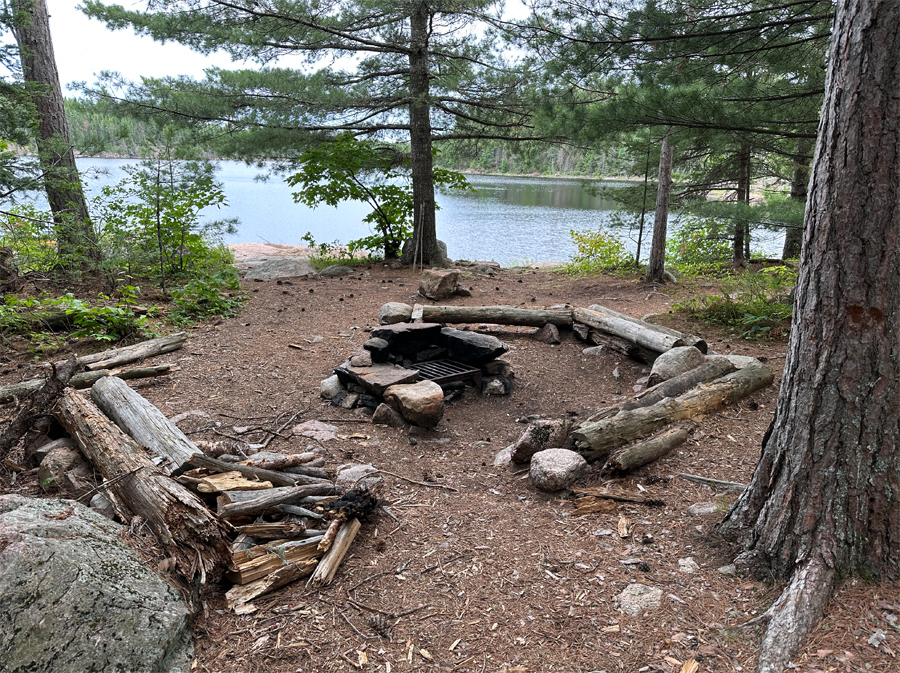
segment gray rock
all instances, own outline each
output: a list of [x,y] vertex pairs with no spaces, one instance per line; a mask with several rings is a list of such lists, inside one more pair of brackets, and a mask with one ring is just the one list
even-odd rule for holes
[[376,363],[382,363],[387,361],[390,355],[389,346],[388,342],[384,339],[380,338],[370,338],[363,344],[363,348],[370,352],[372,361]]
[[316,271],[307,260],[299,259],[274,259],[257,265],[250,269],[245,276],[245,280],[252,280],[265,281],[282,278],[309,276],[316,276]]
[[511,379],[514,375],[514,369],[509,361],[502,359],[495,359],[482,364],[481,367],[483,374],[490,376],[503,376]]
[[485,377],[482,380],[482,395],[489,396],[505,396],[511,394],[511,382],[506,376],[499,376]]
[[349,464],[336,467],[337,474],[335,478],[336,485],[346,490],[353,488],[371,488],[383,481],[383,479],[376,468],[370,464]]
[[678,560],[679,571],[691,574],[695,574],[700,570],[699,566],[693,558],[694,557],[687,557]]
[[472,297],[472,292],[468,289],[461,286],[458,286],[455,290],[454,294],[457,296],[466,297]]
[[370,409],[374,411],[379,406],[382,404],[381,400],[371,395],[366,394],[358,394],[357,407],[361,407]]
[[26,449],[26,456],[38,463],[44,459],[52,450],[59,447],[73,448],[77,447],[72,439],[67,437],[54,440],[48,440],[45,434]]
[[647,610],[659,609],[663,593],[661,589],[649,586],[639,583],[634,583],[627,586],[616,598],[619,609],[630,615],[636,616]]
[[352,268],[342,265],[330,265],[322,270],[318,275],[325,277],[335,277],[346,276],[355,272]]
[[691,346],[674,347],[662,354],[654,361],[649,380],[651,386],[692,370],[705,362],[705,355],[695,347]]
[[401,414],[404,419],[414,425],[425,427],[433,427],[442,419],[444,411],[444,400],[443,391],[437,383],[428,380],[415,383],[390,386],[384,393],[385,402]]
[[388,342],[391,353],[400,356],[413,357],[420,351],[441,343],[442,339],[441,332],[441,325],[434,323],[397,323],[372,329],[371,338],[380,338]]
[[339,377],[337,375],[333,375],[320,382],[320,396],[325,399],[331,400],[335,395],[344,390],[344,388],[340,381]]
[[427,298],[434,300],[441,300],[453,296],[459,283],[459,272],[455,270],[449,271],[442,271],[424,270],[421,276],[418,289],[418,293]]
[[496,454],[493,462],[493,466],[500,466],[509,465],[512,461],[512,456],[514,445],[510,445],[505,448]]
[[673,272],[673,271],[669,269],[665,269],[663,272],[663,277],[667,283],[677,283],[678,281],[677,276]]
[[355,393],[347,393],[344,397],[339,404],[340,408],[347,409],[352,409],[356,407],[361,394]]
[[543,326],[532,333],[531,337],[535,340],[545,344],[556,345],[561,343],[560,338],[559,331],[556,325],[547,323]]
[[512,461],[519,463],[529,462],[535,453],[551,448],[563,448],[572,428],[572,422],[566,419],[544,419],[531,422],[513,446]]
[[367,350],[363,350],[362,352],[356,353],[350,357],[350,364],[354,367],[370,367],[373,363],[372,353]]
[[417,380],[419,376],[419,371],[412,369],[407,369],[390,364],[382,363],[374,363],[368,367],[357,368],[346,362],[335,369],[338,373],[361,385],[369,392],[377,396],[382,396],[385,390],[392,385],[411,383]]
[[724,575],[736,575],[737,571],[735,564],[729,564],[718,568],[718,572]]
[[160,579],[120,537],[121,527],[78,503],[62,500],[36,500],[17,495],[0,496],[0,538],[6,542],[0,550],[0,652],[4,652],[0,670],[12,672],[53,673],[61,671],[145,671],[151,673],[189,673],[193,652],[190,631],[190,613],[179,592]]
[[90,508],[110,520],[115,520],[115,511],[112,503],[106,495],[102,492],[97,492],[90,500]]
[[479,365],[495,359],[508,351],[510,347],[494,336],[459,330],[445,327],[440,332],[443,343],[447,349],[450,359],[468,364]]
[[738,370],[745,368],[752,365],[759,364],[760,362],[757,358],[749,356],[745,356],[733,354],[728,354],[723,356],[712,356],[715,357],[724,357],[730,361],[734,366]]
[[372,420],[373,424],[384,425],[391,427],[400,428],[405,426],[406,422],[400,414],[387,404],[381,403],[375,410]]
[[378,314],[378,320],[380,325],[387,325],[410,321],[413,308],[408,304],[397,302],[389,302],[382,305]]
[[[399,266],[412,265],[417,261],[414,257],[416,250],[413,238],[411,238],[405,241],[403,245],[399,262]],[[432,266],[439,267],[450,267],[453,263],[448,254],[446,243],[437,239],[438,256],[440,259],[436,260],[432,260]]]
[[592,346],[594,347],[589,347],[582,350],[582,354],[588,356],[599,356],[604,352],[605,348],[604,346]]
[[84,459],[79,450],[65,445],[59,445],[48,453],[40,463],[38,474],[39,482],[45,492],[56,492],[61,491],[70,493],[78,489],[88,475]]
[[541,451],[533,455],[531,460],[530,475],[531,483],[538,489],[549,492],[555,492],[565,489],[584,473],[587,467],[587,462],[579,453],[565,449],[555,448]]
[[696,503],[688,508],[688,513],[693,516],[708,516],[718,512],[718,507],[715,503],[709,502],[704,502],[700,503]]
[[311,420],[299,424],[293,427],[292,432],[294,436],[300,436],[309,438],[320,442],[324,442],[337,439],[337,427],[319,421]]

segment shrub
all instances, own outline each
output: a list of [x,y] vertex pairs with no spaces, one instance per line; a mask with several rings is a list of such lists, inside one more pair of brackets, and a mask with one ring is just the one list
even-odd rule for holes
[[565,265],[564,269],[567,273],[578,274],[598,273],[619,269],[632,263],[633,259],[620,238],[614,234],[600,230],[594,231],[582,231],[570,230],[570,234],[577,250],[569,264]]

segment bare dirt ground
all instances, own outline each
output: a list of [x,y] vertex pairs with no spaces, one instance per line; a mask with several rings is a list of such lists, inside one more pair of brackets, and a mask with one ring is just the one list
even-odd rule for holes
[[[508,356],[516,372],[511,397],[482,397],[473,390],[449,405],[436,432],[414,434],[374,424],[358,412],[333,408],[319,397],[319,382],[363,342],[384,301],[416,302],[417,276],[411,271],[372,267],[345,277],[244,284],[251,299],[238,317],[195,327],[184,350],[156,359],[177,362],[180,370],[167,377],[132,385],[169,416],[193,409],[210,413],[221,423],[218,432],[298,414],[297,420],[323,420],[338,426],[341,438],[315,447],[334,465],[363,461],[426,486],[385,474],[383,493],[398,521],[378,510],[363,527],[331,587],[311,592],[298,582],[257,600],[257,612],[240,617],[226,610],[223,585],[205,591],[205,610],[196,621],[196,672],[458,671],[494,673],[621,671],[678,673],[693,658],[707,672],[753,671],[760,634],[755,629],[729,630],[763,612],[778,595],[779,585],[718,572],[734,554],[715,534],[715,524],[735,496],[674,476],[683,472],[736,482],[748,482],[773,411],[783,364],[784,342],[750,343],[720,330],[689,324],[673,315],[671,325],[705,336],[712,350],[764,357],[776,372],[776,385],[733,407],[698,420],[692,440],[671,455],[623,480],[600,480],[596,466],[581,483],[662,499],[665,507],[619,504],[614,512],[575,517],[569,493],[552,495],[533,490],[522,467],[493,467],[493,456],[519,436],[525,415],[580,418],[631,393],[647,367],[609,355],[588,357],[569,333],[557,347],[533,341],[525,328],[489,329],[511,346]],[[900,671],[900,588],[893,584],[867,585],[853,579],[842,584],[824,621],[796,661],[798,671]],[[464,283],[474,295],[442,303],[547,307],[599,303],[634,316],[665,312],[701,287],[650,288],[633,278],[569,278],[551,271],[502,270],[495,276],[466,273]],[[635,582],[663,589],[662,608],[632,617],[618,610],[615,597]],[[4,367],[1,384],[36,375],[20,354]],[[11,473],[0,467],[0,491],[37,493],[34,477],[10,483]],[[307,450],[311,440],[287,436],[273,440],[270,450],[292,453]],[[715,502],[719,511],[705,519],[689,515],[688,508],[698,502]],[[627,538],[619,537],[616,526],[623,515],[636,524]],[[691,556],[700,568],[691,574],[680,569],[678,561]],[[880,630],[885,638],[874,646],[869,639]]]

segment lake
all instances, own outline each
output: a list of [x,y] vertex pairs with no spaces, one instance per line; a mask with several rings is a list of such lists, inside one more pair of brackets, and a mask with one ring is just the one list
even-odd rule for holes
[[[436,194],[439,211],[436,215],[438,237],[447,244],[452,259],[493,260],[505,266],[516,263],[569,260],[575,249],[568,231],[602,228],[616,207],[615,203],[596,195],[587,185],[599,186],[600,182],[566,178],[540,178],[472,175],[468,176],[475,193]],[[238,162],[224,161],[219,163],[218,178],[228,199],[228,207],[204,212],[207,218],[235,217],[240,220],[237,233],[226,237],[225,243],[258,242],[303,245],[301,238],[308,231],[317,242],[344,242],[369,235],[370,227],[361,220],[372,209],[364,204],[348,202],[334,208],[325,206],[314,209],[294,203],[290,189],[280,178],[258,181],[259,169]],[[88,191],[94,195],[102,185],[114,183],[124,175],[123,168],[133,160],[83,158],[78,160],[79,168],[85,173]]]

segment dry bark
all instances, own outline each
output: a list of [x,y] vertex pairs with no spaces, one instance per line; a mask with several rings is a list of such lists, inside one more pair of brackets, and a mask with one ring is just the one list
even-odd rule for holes
[[221,518],[230,518],[244,515],[261,513],[268,509],[285,504],[292,504],[306,497],[313,495],[330,495],[336,493],[337,489],[332,484],[315,484],[298,486],[287,489],[272,489],[261,493],[256,497],[248,500],[226,504],[220,507],[218,513]]
[[546,324],[553,324],[558,326],[569,327],[573,326],[573,312],[569,310],[559,310],[516,308],[501,306],[439,306],[423,305],[422,318],[424,322],[445,323],[481,323],[541,327]]
[[674,448],[684,443],[689,438],[689,430],[684,427],[670,429],[651,439],[624,448],[613,453],[607,460],[601,470],[601,475],[609,475],[628,472],[654,461],[666,455]]
[[[76,374],[69,379],[69,386],[75,389],[85,389],[90,387],[101,378],[108,376],[113,376],[125,380],[154,377],[168,374],[172,367],[171,363],[151,367],[128,370],[101,370]],[[46,379],[33,379],[18,383],[0,386],[0,404],[5,404],[36,390],[42,386]]]
[[321,557],[323,553],[318,549],[319,537],[301,540],[283,540],[257,546],[235,553],[232,560],[231,568],[226,574],[227,579],[237,584],[244,585],[267,575],[282,568],[287,564]]
[[183,486],[162,473],[145,454],[142,448],[110,421],[88,400],[71,390],[65,393],[56,405],[54,412],[62,425],[77,442],[81,450],[110,484],[110,488],[117,498],[126,505],[131,514],[139,516],[146,521],[162,547],[177,560],[178,572],[190,580],[199,572],[201,583],[220,574],[230,557],[227,533],[230,527],[209,512],[200,500]]
[[235,608],[271,591],[278,589],[297,580],[311,575],[318,563],[318,559],[309,559],[286,564],[261,578],[243,585],[236,585],[226,592],[227,607],[231,609]]

